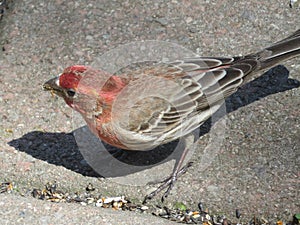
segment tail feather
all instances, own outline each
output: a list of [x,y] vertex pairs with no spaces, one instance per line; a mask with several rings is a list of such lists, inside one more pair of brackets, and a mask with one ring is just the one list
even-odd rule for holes
[[273,66],[284,60],[295,57],[295,56],[300,55],[300,29],[294,33],[290,36],[257,53],[251,56],[255,56],[259,61],[260,65],[259,69],[265,69]]

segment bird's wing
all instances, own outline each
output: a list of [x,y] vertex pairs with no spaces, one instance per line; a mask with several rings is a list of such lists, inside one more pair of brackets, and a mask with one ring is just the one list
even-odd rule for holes
[[[222,99],[226,98],[237,90],[238,87],[243,83],[245,78],[252,74],[252,72],[256,70],[259,65],[259,61],[254,58],[236,57],[200,57],[196,58],[190,58],[179,61],[172,62],[171,65],[178,67],[184,71],[192,80],[200,84],[201,90],[204,94],[206,98],[201,98],[197,100],[199,105],[199,109],[206,107],[209,102],[209,104],[213,105],[213,103],[219,101],[221,96]],[[207,99],[207,98],[210,98],[208,103]]]
[[[255,69],[256,65],[256,61],[247,59],[241,60],[241,58],[191,58],[183,60],[155,66],[136,71],[129,75],[131,80],[118,96],[114,105],[112,116],[116,118],[111,121],[118,121],[116,126],[119,130],[120,138],[127,138],[123,141],[132,148],[138,149],[145,148],[145,146],[141,147],[140,142],[147,144],[159,143],[165,143],[183,136],[202,124],[207,119],[220,107],[222,100],[234,92],[243,82],[243,77]],[[129,134],[134,136],[128,137]],[[136,140],[140,137],[139,141]]]

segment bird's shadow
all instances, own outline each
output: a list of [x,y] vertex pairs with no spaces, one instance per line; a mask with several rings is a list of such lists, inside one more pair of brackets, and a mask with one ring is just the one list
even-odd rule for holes
[[[90,134],[87,128],[83,127],[76,130],[71,133],[52,133],[36,131],[30,132],[20,138],[12,140],[8,144],[18,150],[31,155],[35,158],[42,160],[55,165],[62,166],[68,169],[86,176],[99,177],[99,176],[112,177],[117,177],[141,171],[159,164],[163,163],[167,160],[180,158],[180,152],[176,152],[181,141],[175,141],[158,147],[152,150],[146,151],[129,151],[121,150],[106,144],[102,144],[97,138]],[[283,66],[280,65],[273,68],[258,78],[246,84],[235,93],[227,99],[225,104],[227,113],[234,111],[242,107],[269,95],[299,87],[300,83],[298,80],[288,78],[290,72]],[[211,120],[207,120],[200,128],[200,136],[209,132],[212,126]],[[123,166],[128,164],[129,167]],[[109,163],[114,161],[116,163]]]

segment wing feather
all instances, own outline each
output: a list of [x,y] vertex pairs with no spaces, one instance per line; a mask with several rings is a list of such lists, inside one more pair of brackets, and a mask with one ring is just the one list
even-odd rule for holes
[[[126,121],[126,123],[119,124],[120,133],[128,132],[126,140],[122,140],[129,148],[136,149],[141,149],[151,145],[166,143],[190,132],[194,129],[199,126],[215,112],[220,106],[225,98],[237,90],[237,88],[244,82],[244,77],[253,71],[257,66],[256,60],[235,57],[221,58],[200,57],[181,60],[137,70],[130,74],[131,81],[126,88],[124,96],[128,96],[128,98],[120,100],[116,112],[119,121]],[[139,145],[134,144],[138,138]]]

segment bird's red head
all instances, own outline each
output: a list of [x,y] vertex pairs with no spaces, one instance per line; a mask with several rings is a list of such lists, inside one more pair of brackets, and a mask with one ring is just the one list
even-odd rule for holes
[[[89,67],[81,65],[75,65],[66,68],[61,75],[46,82],[43,86],[45,90],[51,91],[57,95],[63,97],[66,103],[73,108],[77,105],[86,103],[88,99],[91,100],[100,102],[106,105],[111,103],[116,96],[122,88],[126,85],[122,78],[115,76],[103,71],[93,69]],[[79,111],[78,107],[75,109]]]
[[64,70],[62,74],[57,77],[53,78],[48,81],[43,85],[44,89],[50,91],[55,94],[61,97],[63,97],[66,102],[69,106],[73,107],[74,97],[75,99],[77,92],[78,94],[78,88],[81,81],[84,76],[84,75],[88,69],[88,67],[81,65],[76,65],[68,67]]
[[86,66],[80,65],[75,65],[73,66],[67,67],[59,77],[58,76],[59,82],[59,86],[62,88],[67,89],[71,89],[76,90],[80,81],[87,70],[88,69]]

